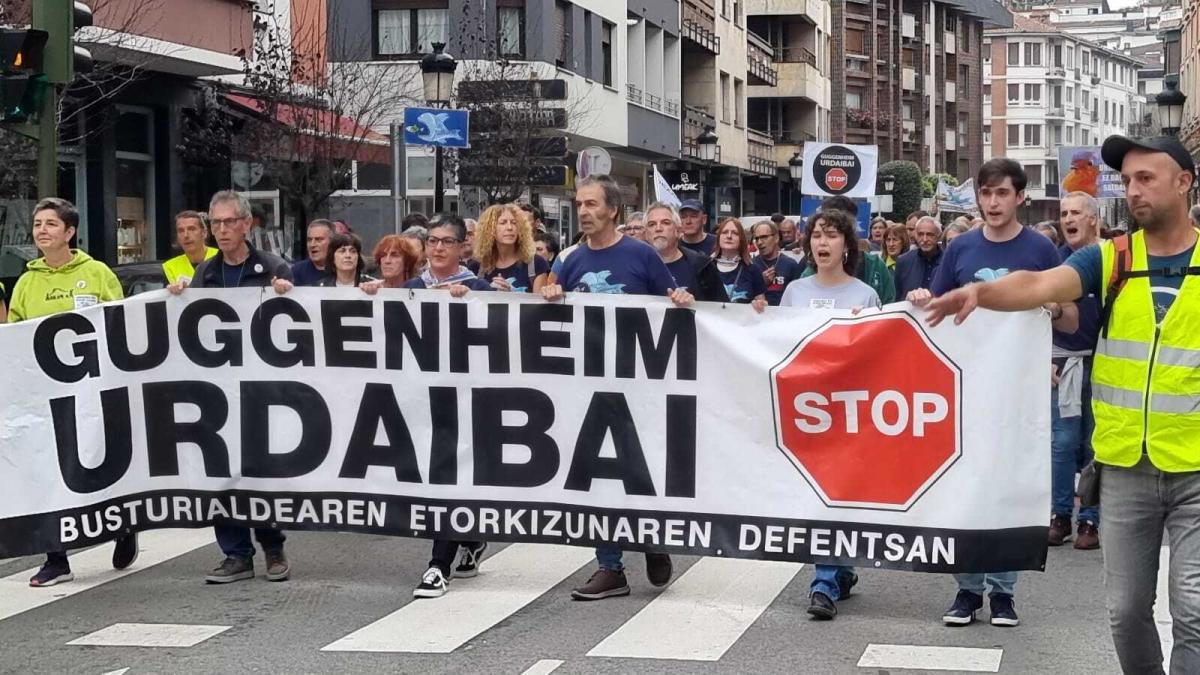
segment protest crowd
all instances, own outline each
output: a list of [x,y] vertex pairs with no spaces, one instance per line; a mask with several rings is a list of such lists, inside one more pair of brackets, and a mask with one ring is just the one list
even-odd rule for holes
[[[574,196],[581,236],[560,252],[558,237],[546,232],[536,207],[525,204],[496,204],[469,218],[453,213],[407,215],[399,234],[385,236],[370,251],[347,224],[316,219],[307,226],[307,258],[294,264],[248,244],[252,212],[245,196],[228,190],[214,194],[206,212],[184,211],[175,218],[179,255],[163,265],[170,293],[187,299],[189,289],[269,287],[282,296],[297,287],[357,287],[372,297],[384,289],[439,289],[456,298],[478,293],[527,293],[555,303],[576,292],[667,297],[676,308],[703,302],[748,304],[758,313],[799,310],[864,310],[906,300],[933,326],[947,316],[960,323],[976,308],[1012,311],[1043,308],[1052,323],[1051,478],[1047,543],[1103,554],[1111,631],[1122,669],[1130,673],[1164,672],[1163,656],[1152,612],[1164,528],[1170,543],[1170,608],[1175,624],[1170,673],[1200,673],[1200,514],[1200,444],[1187,435],[1200,421],[1200,290],[1197,208],[1189,204],[1196,173],[1191,157],[1175,139],[1134,139],[1112,136],[1103,145],[1104,162],[1122,174],[1132,221],[1130,232],[1102,230],[1098,200],[1083,191],[1062,195],[1058,222],[1023,224],[1016,218],[1028,179],[1018,163],[1001,157],[984,163],[976,178],[980,214],[944,223],[940,217],[917,210],[899,224],[877,217],[860,239],[854,201],[832,196],[802,223],[779,214],[746,228],[736,217],[711,225],[700,201],[656,202],[620,223],[622,191],[607,175],[580,180]],[[32,236],[41,255],[19,279],[0,316],[12,324],[122,299],[122,288],[111,269],[71,246],[80,220],[75,206],[51,197],[36,203]],[[992,626],[1017,626],[1018,572],[1000,569],[986,573],[953,575],[942,620],[948,626],[970,625],[986,605]],[[281,529],[218,525],[214,535],[224,558],[204,579],[218,585],[255,578],[256,544],[263,548],[267,580],[284,581],[292,574]],[[420,599],[447,594],[452,579],[474,577],[485,564],[488,542],[436,540],[412,594]],[[816,564],[806,611],[815,620],[832,620],[859,580],[853,567]],[[595,572],[571,593],[578,600],[601,600],[630,594],[620,548],[597,548]],[[50,551],[30,586],[49,587],[74,579],[67,551]],[[647,580],[656,588],[671,584],[673,569],[669,554],[646,552]],[[116,538],[112,566],[126,569],[138,555],[136,534]]]

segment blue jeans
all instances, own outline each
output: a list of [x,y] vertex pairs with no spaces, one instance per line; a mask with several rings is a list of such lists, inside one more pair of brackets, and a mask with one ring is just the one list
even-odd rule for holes
[[[255,554],[255,548],[251,540],[250,528],[236,526],[218,525],[214,527],[218,545],[226,556],[245,559],[252,559]],[[254,530],[255,537],[265,551],[275,551],[282,550],[286,537],[281,530],[272,528],[258,528]]]
[[623,553],[621,549],[603,548],[596,548],[596,558],[600,568],[619,572],[623,571],[622,557]]
[[992,594],[1002,594],[1013,595],[1018,576],[1018,571],[1009,571],[1007,572],[979,573],[971,573],[955,574],[954,577],[960,589],[983,595],[985,590],[985,584],[991,587]]
[[821,592],[834,601],[841,599],[843,588],[847,588],[854,573],[854,567],[822,564],[816,564],[813,580],[810,587],[810,593]]
[[[1057,387],[1052,389],[1052,484],[1052,515],[1070,519],[1074,511],[1076,491],[1075,477],[1078,472],[1092,460],[1093,454],[1091,440],[1094,424],[1090,398],[1090,366],[1084,372],[1084,383],[1082,416],[1063,418],[1059,416]],[[1099,524],[1099,507],[1080,507],[1078,520]]]

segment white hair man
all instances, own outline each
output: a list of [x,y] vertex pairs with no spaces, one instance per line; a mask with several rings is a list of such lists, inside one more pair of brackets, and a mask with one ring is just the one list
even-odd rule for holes
[[909,292],[921,288],[929,288],[942,258],[943,250],[940,244],[941,226],[937,219],[931,216],[920,216],[914,228],[914,247],[900,255],[895,266],[895,280],[897,297],[906,297]]

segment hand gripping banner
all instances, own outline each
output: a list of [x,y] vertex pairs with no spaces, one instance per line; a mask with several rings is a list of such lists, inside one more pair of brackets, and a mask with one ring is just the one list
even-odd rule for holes
[[0,328],[6,371],[0,397],[0,558],[91,545],[130,531],[232,522],[302,530],[335,530],[421,537],[598,545],[686,554],[861,565],[936,572],[1041,569],[1046,558],[1046,506],[1049,500],[1050,326],[1043,313],[976,313],[962,326],[925,327],[918,311],[903,303],[857,315],[775,307],[758,316],[747,307],[702,303],[695,309],[676,309],[664,298],[570,294],[563,304],[521,294],[476,293],[458,301],[439,291],[382,291],[372,298],[355,289],[297,289],[281,297],[268,290],[192,290],[178,298],[160,293]]

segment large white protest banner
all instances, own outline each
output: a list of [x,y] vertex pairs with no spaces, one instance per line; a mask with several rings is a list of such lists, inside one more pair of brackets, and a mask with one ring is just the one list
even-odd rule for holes
[[977,312],[963,326],[924,327],[918,310],[899,304],[857,315],[778,307],[756,316],[748,307],[702,303],[695,309],[675,308],[664,298],[570,294],[561,304],[522,294],[476,293],[460,301],[436,291],[384,291],[372,298],[354,289],[297,289],[284,296],[256,289],[190,290],[180,297],[157,293],[0,329],[7,374],[0,397],[0,557],[88,545],[131,531],[225,522],[475,540],[543,542],[774,560],[827,561],[927,571],[1035,569],[1044,566],[1049,495],[1049,324],[1044,315]]

